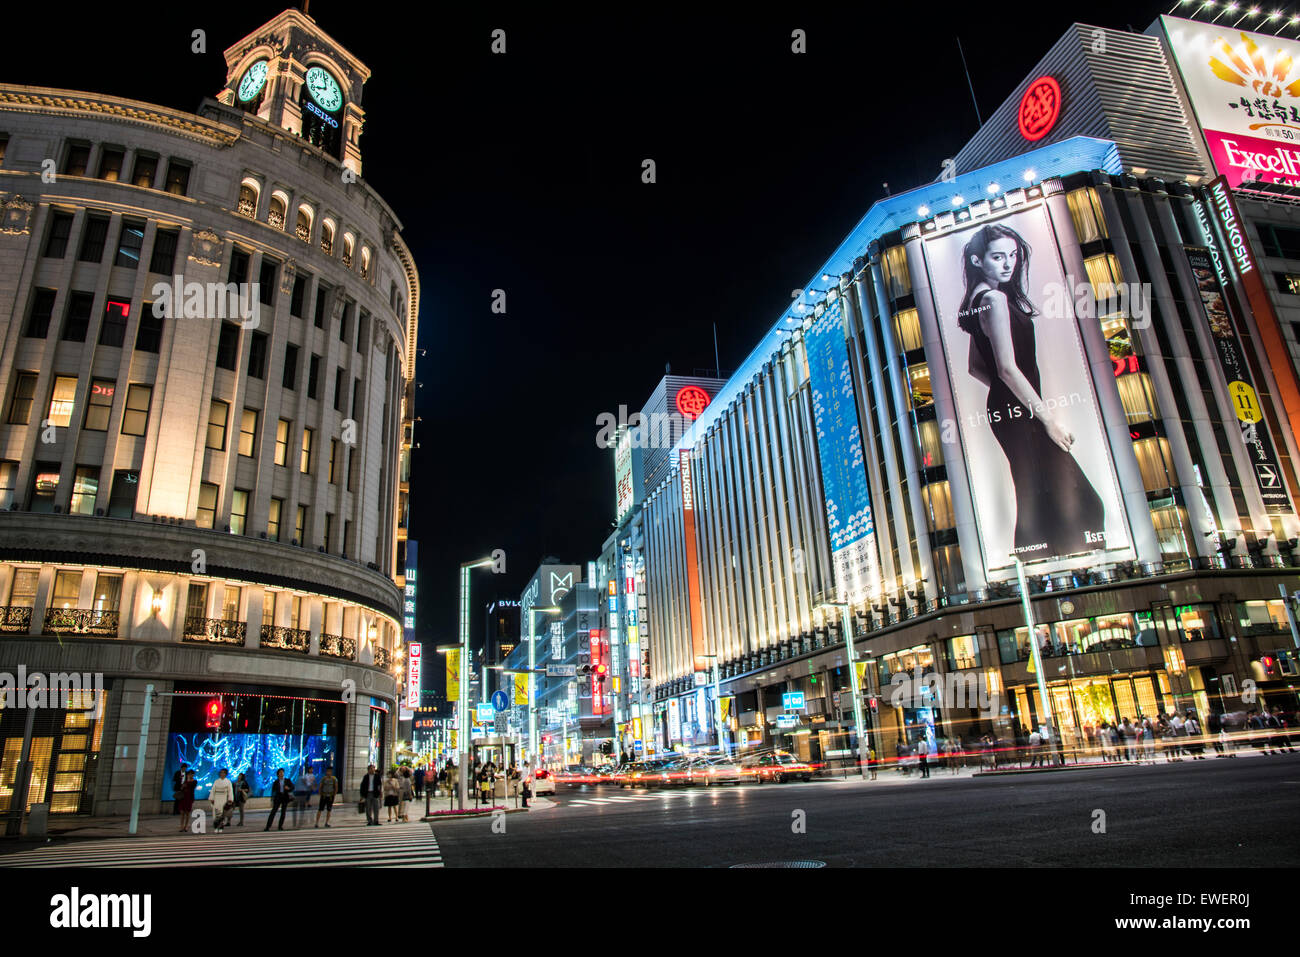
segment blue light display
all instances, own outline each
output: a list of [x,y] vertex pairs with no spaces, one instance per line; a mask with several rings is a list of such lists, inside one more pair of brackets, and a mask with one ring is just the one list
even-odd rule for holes
[[173,774],[185,763],[195,772],[197,782],[196,799],[205,799],[221,768],[228,768],[228,776],[233,782],[242,773],[246,775],[254,798],[269,796],[271,785],[279,768],[285,769],[287,779],[295,779],[304,763],[310,764],[313,773],[319,778],[325,766],[331,763],[337,774],[341,766],[337,760],[337,740],[336,736],[291,734],[218,734],[217,733],[170,734],[162,786],[162,800],[171,801]]

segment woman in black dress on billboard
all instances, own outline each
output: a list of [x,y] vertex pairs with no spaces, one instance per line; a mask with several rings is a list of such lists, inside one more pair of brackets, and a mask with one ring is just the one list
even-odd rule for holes
[[[1105,522],[1104,505],[1071,452],[1076,437],[1043,401],[1037,355],[1034,317],[1038,312],[1025,293],[1030,249],[1020,235],[1006,226],[994,224],[978,230],[964,248],[963,257],[966,290],[958,316],[959,326],[971,336],[970,373],[989,387],[987,410],[991,429],[1006,456],[1012,476],[1016,514],[1014,551],[1022,560],[1075,553],[1105,546],[1100,537]],[[1085,532],[1094,532],[1096,545],[1090,544]]]

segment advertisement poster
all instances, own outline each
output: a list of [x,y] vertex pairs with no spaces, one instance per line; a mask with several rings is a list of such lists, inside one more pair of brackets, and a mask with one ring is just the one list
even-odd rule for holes
[[805,338],[827,520],[838,600],[859,603],[879,594],[879,562],[852,376],[844,333],[841,304],[837,299],[814,321]]
[[1039,572],[1066,566],[1068,556],[1129,549],[1131,544],[1115,474],[1072,307],[1073,297],[1062,295],[1067,282],[1047,213],[1041,203],[929,238],[924,246],[956,407],[986,571],[1006,570],[1017,556],[1026,564],[1057,563]]
[[1235,29],[1228,23],[1214,24],[1165,16],[1161,20],[1217,171],[1235,188],[1248,181],[1279,182],[1300,186],[1300,43],[1279,37]]

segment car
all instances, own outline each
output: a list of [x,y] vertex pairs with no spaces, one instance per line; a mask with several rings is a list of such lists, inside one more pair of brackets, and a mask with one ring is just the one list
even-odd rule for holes
[[535,771],[532,786],[532,791],[534,796],[541,796],[545,794],[555,795],[556,791],[556,776],[548,770],[539,768]]
[[669,765],[673,764],[679,759],[673,758],[666,759],[653,759],[648,761],[634,762],[628,766],[626,772],[620,774],[618,778],[619,783],[628,787],[650,787],[663,785],[669,781]]
[[707,786],[726,783],[740,783],[743,779],[743,772],[741,766],[731,758],[713,756],[693,759],[689,769],[689,783]]
[[786,752],[774,751],[757,756],[749,768],[759,782],[771,782],[784,783],[794,778],[798,778],[806,782],[811,780],[812,766],[799,761],[792,755]]

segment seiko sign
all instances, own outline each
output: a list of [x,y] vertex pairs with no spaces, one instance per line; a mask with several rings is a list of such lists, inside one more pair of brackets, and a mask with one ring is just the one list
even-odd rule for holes
[[327,114],[310,101],[305,101],[305,106],[312,112],[322,119],[328,124],[336,128],[339,126],[338,121]]

